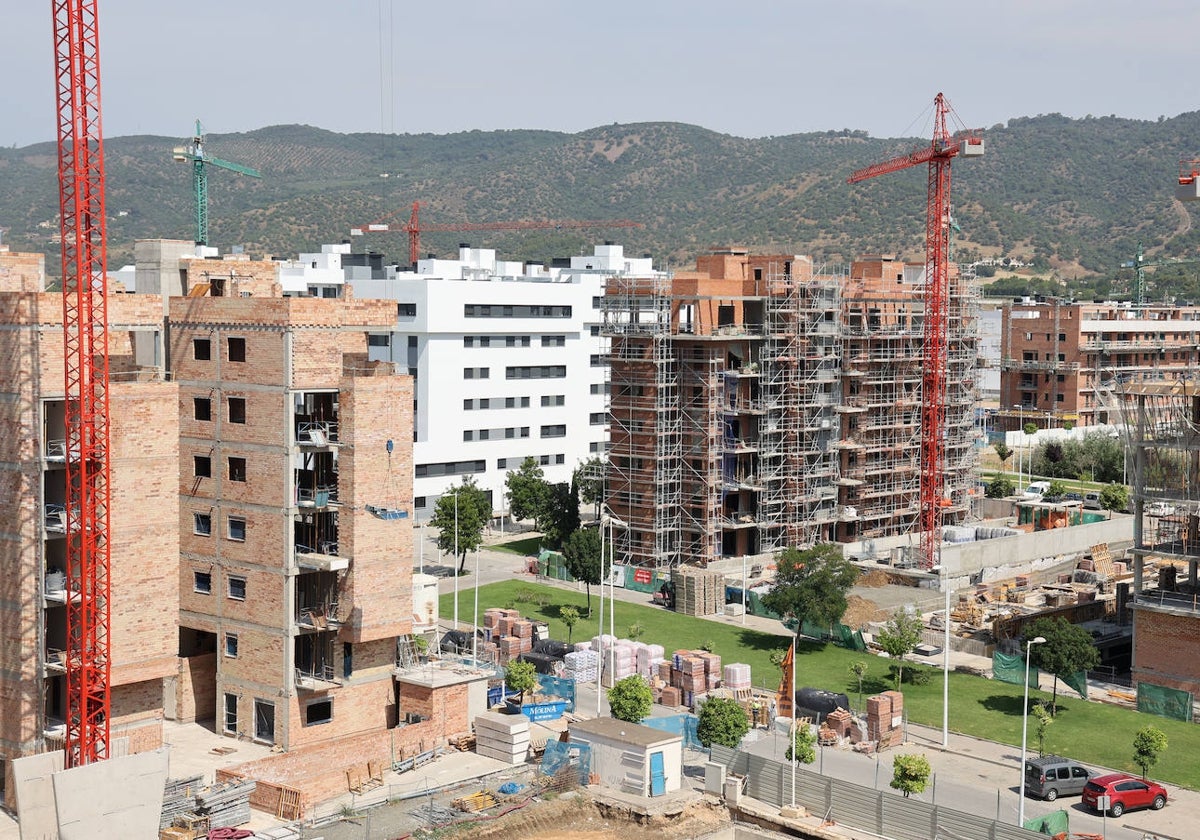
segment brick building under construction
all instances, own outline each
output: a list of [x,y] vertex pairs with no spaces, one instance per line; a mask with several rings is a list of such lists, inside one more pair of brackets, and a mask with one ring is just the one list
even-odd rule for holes
[[[922,269],[885,257],[866,257],[845,270],[818,269],[804,256],[756,256],[732,248],[698,258],[696,270],[661,278],[614,277],[603,300],[604,332],[611,340],[611,434],[606,492],[618,562],[658,568],[766,553],[827,540],[850,541],[909,533],[916,527],[919,496],[919,433],[922,337]],[[956,273],[951,279],[946,454],[946,525],[966,516],[974,455],[973,409],[976,360],[975,301],[971,286]]]

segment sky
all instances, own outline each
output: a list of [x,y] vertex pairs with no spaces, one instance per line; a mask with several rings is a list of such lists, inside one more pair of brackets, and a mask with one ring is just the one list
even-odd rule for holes
[[[987,128],[1015,117],[1052,113],[1155,119],[1200,109],[1200,3],[1190,0],[984,0],[975,3],[902,0],[607,0],[601,3],[578,0],[209,0],[187,3],[158,0],[98,0],[104,136],[151,134],[184,138],[199,117],[209,133],[228,133],[297,122],[340,132],[445,133],[469,130],[544,129],[574,132],[612,123],[679,121],[746,138],[850,128],[879,137],[928,136],[933,96],[943,90],[963,127]],[[55,139],[51,3],[9,0],[2,14],[6,45],[0,52],[0,146],[21,146]]]

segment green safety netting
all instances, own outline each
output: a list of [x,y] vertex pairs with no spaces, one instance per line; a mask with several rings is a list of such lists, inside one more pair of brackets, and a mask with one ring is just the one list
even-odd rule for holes
[[1059,810],[1030,820],[1026,820],[1023,827],[1027,830],[1041,833],[1055,838],[1060,835],[1069,836],[1069,816],[1067,811]]
[[1059,678],[1067,685],[1078,693],[1083,699],[1088,700],[1087,679],[1087,675],[1086,671],[1079,671],[1074,674]]
[[[1004,654],[996,651],[993,656],[993,673],[996,680],[1008,683],[1020,685],[1024,682],[1026,665],[1024,656],[1020,655]],[[1034,688],[1038,687],[1040,675],[1038,669],[1031,666],[1029,670],[1029,678],[1028,685]]]
[[1192,721],[1193,695],[1189,692],[1144,682],[1139,682],[1137,686],[1137,707],[1138,711],[1188,722]]

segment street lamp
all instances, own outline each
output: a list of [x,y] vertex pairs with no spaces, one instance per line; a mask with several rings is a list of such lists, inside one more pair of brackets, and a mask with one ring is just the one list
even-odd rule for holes
[[[1024,430],[1023,413],[1023,405],[1017,404],[1012,407],[1018,411],[1018,415],[1019,421],[1018,426],[1018,430],[1022,435]],[[1018,472],[1017,491],[1020,492],[1021,474],[1021,469],[1022,453],[1019,447],[1017,451],[1018,467]],[[1018,442],[1022,439],[1018,436]]]
[[1020,771],[1020,792],[1018,826],[1024,826],[1025,791],[1026,785],[1026,759],[1029,689],[1028,685],[1031,649],[1033,645],[1045,643],[1047,640],[1043,637],[1039,636],[1027,641],[1026,646],[1024,692],[1022,736]]

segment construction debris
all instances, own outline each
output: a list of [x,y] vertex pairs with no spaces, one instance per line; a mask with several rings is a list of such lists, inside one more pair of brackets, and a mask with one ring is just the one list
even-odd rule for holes
[[206,786],[201,784],[202,776],[192,776],[181,779],[170,780],[166,783],[160,820],[160,830],[169,832],[159,834],[170,839],[203,837],[213,829],[234,827],[248,823],[251,817],[249,800],[257,785],[252,781]]

